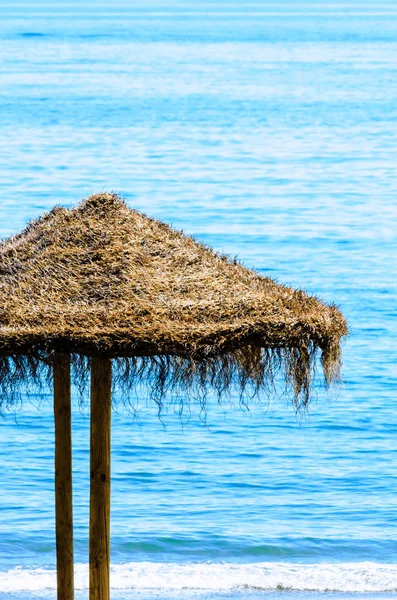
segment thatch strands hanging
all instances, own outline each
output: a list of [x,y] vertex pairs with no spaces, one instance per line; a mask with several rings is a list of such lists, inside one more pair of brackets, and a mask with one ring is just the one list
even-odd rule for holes
[[308,404],[317,355],[321,355],[325,383],[329,385],[339,377],[341,337],[347,334],[346,323],[340,311],[303,292],[279,284],[250,270],[162,223],[131,209],[115,194],[93,195],[74,209],[56,208],[32,223],[21,233],[2,242],[0,250],[0,409],[11,407],[20,400],[20,390],[52,381],[54,386],[56,527],[58,600],[73,600],[72,454],[71,449],[71,371],[75,382],[84,387],[89,369],[91,373],[90,498],[90,600],[109,600],[110,528],[110,435],[112,384],[121,384],[127,392],[144,381],[160,408],[167,395],[176,396],[182,404],[197,399],[204,409],[207,388],[214,388],[220,397],[233,387],[249,395],[271,390],[275,381],[282,377],[292,391],[296,408]]
[[310,386],[317,354],[321,355],[326,385],[338,378],[340,366],[340,340],[347,332],[345,320],[336,306],[328,306],[303,292],[279,284],[214,251],[171,227],[131,209],[115,194],[93,195],[73,209],[57,208],[33,222],[21,233],[4,241],[0,247],[0,381],[3,403],[15,401],[16,384],[41,377],[43,364],[51,364],[52,352],[71,353],[77,356],[100,356],[124,358],[119,373],[133,379],[143,375],[158,401],[166,391],[204,393],[209,385],[222,392],[231,385],[252,391],[263,389],[277,376],[283,375],[292,388],[296,406],[306,404],[310,397]]

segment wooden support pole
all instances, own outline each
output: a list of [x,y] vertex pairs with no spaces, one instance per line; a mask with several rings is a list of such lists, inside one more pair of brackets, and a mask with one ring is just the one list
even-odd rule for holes
[[91,417],[90,450],[90,569],[89,600],[110,600],[109,576],[110,558],[110,443],[111,421],[111,386],[112,372],[111,359],[93,357],[91,365]]
[[53,360],[54,403],[55,437],[55,497],[56,531],[57,577],[57,600],[73,600],[74,596],[73,532],[72,491],[72,452],[71,419],[70,363],[70,356],[66,354],[55,353]]

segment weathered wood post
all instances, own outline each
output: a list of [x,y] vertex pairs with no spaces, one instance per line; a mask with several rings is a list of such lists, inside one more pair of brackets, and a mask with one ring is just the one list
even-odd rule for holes
[[111,388],[112,370],[111,359],[93,357],[91,364],[91,414],[90,447],[90,537],[89,550],[90,554],[89,595],[90,600],[110,600],[109,576],[110,558],[110,443],[111,421]]
[[54,353],[53,362],[54,397],[55,445],[55,498],[56,532],[57,576],[57,600],[73,600],[74,596],[73,530],[72,491],[72,451],[71,418],[70,364],[70,355]]

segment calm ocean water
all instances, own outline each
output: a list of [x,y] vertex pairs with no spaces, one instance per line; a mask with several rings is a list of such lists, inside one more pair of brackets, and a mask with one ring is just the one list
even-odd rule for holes
[[[298,419],[285,398],[243,412],[236,397],[219,408],[210,398],[206,426],[197,410],[183,427],[171,410],[160,422],[144,395],[138,399],[138,418],[119,407],[112,420],[112,586],[114,599],[161,598],[313,598],[328,591],[331,598],[364,597],[388,598],[397,596],[397,345],[396,225],[397,209],[397,6],[395,2],[284,3],[256,2],[137,2],[80,3],[0,2],[0,58],[1,171],[0,236],[6,237],[56,203],[68,206],[95,191],[116,190],[134,207],[160,218],[271,276],[337,303],[347,316],[352,333],[344,348],[344,386],[337,397],[328,398],[321,388],[308,416]],[[0,600],[54,600],[53,426],[50,394],[31,399],[18,414],[0,421]],[[77,600],[87,598],[88,476],[89,414],[76,404],[73,417]]]

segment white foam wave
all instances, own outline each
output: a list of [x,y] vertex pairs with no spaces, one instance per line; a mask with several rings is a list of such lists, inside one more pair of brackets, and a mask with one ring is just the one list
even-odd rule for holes
[[[184,565],[169,563],[134,562],[111,566],[111,586],[113,590],[151,590],[155,591],[200,590],[225,591],[236,589],[259,589],[267,591],[283,590],[327,592],[386,592],[397,591],[397,564],[384,564],[368,562],[333,564],[324,563],[314,564],[268,563],[243,564],[221,563],[193,563]],[[0,588],[3,592],[40,591],[56,589],[55,571],[41,568],[35,569],[26,569],[18,567],[5,572],[0,572]],[[88,586],[88,565],[76,565],[75,579],[76,589],[85,590]]]

